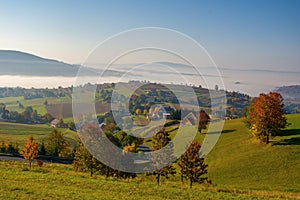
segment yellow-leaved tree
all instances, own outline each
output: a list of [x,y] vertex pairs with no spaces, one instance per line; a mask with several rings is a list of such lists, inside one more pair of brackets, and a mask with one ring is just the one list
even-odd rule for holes
[[21,153],[25,160],[27,160],[29,164],[29,168],[31,169],[31,164],[34,158],[35,159],[38,155],[38,144],[35,142],[33,137],[31,136],[30,136],[24,145],[23,149]]

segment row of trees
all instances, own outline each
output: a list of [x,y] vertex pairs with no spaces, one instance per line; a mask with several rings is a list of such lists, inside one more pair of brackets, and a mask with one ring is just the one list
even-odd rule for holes
[[19,149],[17,145],[18,144],[9,143],[5,143],[3,140],[2,143],[0,145],[0,153],[16,154],[19,154]]
[[[191,187],[192,187],[193,183],[211,183],[211,182],[206,175],[209,172],[207,171],[208,165],[204,163],[204,158],[199,156],[200,148],[201,148],[200,144],[196,142],[192,142],[189,147],[186,151],[181,157],[178,161],[182,182],[184,179],[188,179]],[[75,171],[84,171],[89,172],[91,177],[96,172],[107,177],[111,176],[119,178],[135,178],[136,174],[119,171],[111,168],[102,163],[95,158],[84,146],[81,142],[79,146],[76,150],[73,165]],[[158,184],[160,184],[161,176],[167,179],[171,176],[173,176],[177,173],[174,163],[170,164],[164,163],[167,165],[162,168],[146,174],[148,176],[155,176]],[[160,131],[153,139],[153,150],[158,150],[162,148],[170,142],[169,134],[164,131]],[[151,158],[151,161],[160,165],[170,159],[170,158],[165,157],[169,154],[159,154],[156,156]],[[134,148],[128,148],[131,146],[126,146],[123,150],[130,151],[134,151]]]
[[54,128],[47,138],[45,143],[43,142],[40,144],[36,143],[33,137],[31,135],[25,143],[23,148],[21,152],[21,154],[24,158],[24,159],[28,161],[29,165],[30,169],[31,168],[31,164],[33,159],[37,158],[38,155],[58,156],[63,157],[67,157],[72,156],[72,149],[71,149],[69,141],[63,136],[62,132],[55,129]]
[[48,113],[47,113],[43,115],[38,114],[37,110],[35,110],[30,106],[26,107],[23,112],[20,113],[16,111],[11,111],[7,110],[6,105],[2,103],[0,103],[0,118],[7,120],[12,121],[19,123],[48,123],[52,121],[53,119],[53,117]]
[[[207,171],[208,165],[204,163],[204,158],[200,156],[200,151],[201,145],[197,142],[192,142],[186,150],[184,154],[181,156],[177,162],[180,168],[181,180],[188,179],[191,187],[192,188],[193,183],[200,183],[198,184],[207,183],[211,183],[207,176],[208,170]],[[158,184],[160,184],[161,177],[165,177],[167,180],[170,176],[174,176],[177,173],[175,168],[174,163],[168,165],[168,161],[177,159],[172,154],[173,150],[173,146],[170,137],[169,133],[163,129],[153,137],[152,142],[153,143],[152,150],[157,151],[169,145],[164,154],[155,154],[151,157],[151,161],[156,165],[166,165],[162,168],[146,174],[149,176],[155,176]]]
[[106,176],[107,177],[113,177],[125,179],[131,178],[135,178],[136,174],[132,173],[124,172],[117,170],[114,169],[104,164],[95,158],[85,147],[82,143],[83,142],[79,142],[79,146],[76,150],[74,156],[73,166],[75,171],[78,172],[78,171],[89,172],[91,177],[95,173]]
[[72,92],[72,87],[64,88],[60,87],[56,89],[55,88],[51,89],[46,88],[42,89],[35,88],[27,89],[19,87],[10,88],[4,87],[6,88],[1,87],[3,88],[0,88],[0,98],[9,97],[15,97],[24,96],[24,99],[33,99],[37,98],[54,97],[63,97],[71,94]]

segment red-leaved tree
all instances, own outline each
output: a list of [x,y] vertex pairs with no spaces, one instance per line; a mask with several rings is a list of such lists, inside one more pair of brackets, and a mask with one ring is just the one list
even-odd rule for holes
[[206,183],[204,182],[210,183],[210,181],[206,175],[208,173],[207,169],[208,165],[204,163],[204,158],[199,156],[199,152],[201,147],[199,143],[197,142],[192,142],[188,149],[185,152],[181,157],[178,164],[180,166],[181,170],[181,174],[182,178],[186,178],[189,179],[190,183],[190,188],[192,188],[193,183]]

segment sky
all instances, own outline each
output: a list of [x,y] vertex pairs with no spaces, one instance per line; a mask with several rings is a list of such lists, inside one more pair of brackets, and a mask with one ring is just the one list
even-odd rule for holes
[[126,1],[73,1],[69,0],[59,1],[15,1],[10,1],[0,1],[0,49],[10,49],[23,51],[44,57],[51,58],[73,64],[82,63],[91,51],[101,42],[111,36],[125,30],[142,27],[160,27],[173,29],[188,35],[204,46],[219,66],[235,68],[259,68],[276,70],[283,68],[293,70],[299,70],[300,54],[300,1],[294,0],[263,0],[241,1],[235,0],[221,1],[166,1],[140,1],[136,0]]

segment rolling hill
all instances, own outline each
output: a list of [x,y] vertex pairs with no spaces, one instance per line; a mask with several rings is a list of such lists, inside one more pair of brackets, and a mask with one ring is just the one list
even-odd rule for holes
[[79,66],[67,64],[62,62],[56,61],[58,60],[47,59],[30,54],[23,52],[7,50],[0,50],[0,71],[1,75],[16,75],[39,76],[75,76],[79,67]]
[[[210,154],[207,155],[206,160],[209,166],[208,176],[213,181],[213,188],[208,189],[222,193],[215,193],[211,198],[223,197],[227,193],[229,198],[241,198],[239,197],[230,195],[237,194],[245,195],[256,199],[260,197],[268,199],[272,197],[279,198],[300,198],[300,176],[299,172],[300,166],[300,114],[293,114],[288,116],[288,122],[292,124],[284,130],[283,134],[272,138],[271,143],[267,145],[261,143],[253,137],[245,127],[242,119],[238,119],[226,121],[223,131],[218,142]],[[139,175],[137,181],[123,182],[105,182],[102,177],[90,179],[85,178],[84,184],[91,185],[95,182],[103,184],[120,184],[125,188],[134,186],[138,191],[143,189],[144,186],[154,187],[155,181],[150,177]],[[10,139],[11,142],[18,141],[18,142],[25,141],[26,137],[26,132],[22,126],[15,126],[14,128],[2,134],[2,138]],[[163,187],[168,191],[169,198],[172,197],[171,187],[179,193],[185,190],[180,182],[180,176],[178,175],[167,180],[163,180]],[[57,173],[69,174],[71,179],[80,181],[72,171],[72,167],[63,167]],[[27,131],[27,135],[33,135],[34,137],[41,138],[40,127],[35,128],[31,125],[31,129]],[[146,190],[143,197],[150,197],[152,190]],[[48,178],[52,175],[47,175],[50,166],[45,166],[44,170]],[[59,186],[59,181],[52,180],[52,184]],[[7,189],[12,189],[13,185],[6,184]],[[202,141],[204,135],[195,137]],[[39,174],[39,172],[31,172],[30,175]],[[115,196],[123,198],[116,192]],[[10,131],[15,137],[10,137]],[[0,168],[7,167],[0,164]],[[67,169],[66,173],[60,171]],[[70,180],[66,176],[65,181]],[[0,125],[5,126],[5,122]],[[29,182],[28,189],[30,184],[36,185]],[[194,193],[191,197],[196,197]],[[8,169],[12,171],[17,169]],[[100,192],[103,189],[98,188]],[[16,133],[22,132],[21,135]],[[15,177],[16,181],[19,177]],[[38,190],[33,193],[38,193]]]
[[[52,59],[43,58],[38,56],[23,52],[11,50],[0,50],[0,75],[12,75],[35,76],[55,76],[76,77],[77,73],[81,66],[79,65],[74,65],[62,62]],[[81,76],[93,76],[98,75],[103,72],[97,69],[91,68],[84,66],[82,72]],[[103,76],[108,76],[119,75],[119,72],[111,70],[107,70]]]

